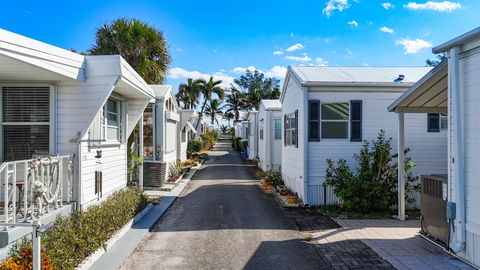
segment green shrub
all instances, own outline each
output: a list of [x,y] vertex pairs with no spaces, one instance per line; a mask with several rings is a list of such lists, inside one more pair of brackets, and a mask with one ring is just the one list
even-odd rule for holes
[[203,148],[203,141],[199,140],[191,140],[193,141],[189,141],[187,145],[187,155],[188,157],[192,157],[193,155],[193,153],[200,152]]
[[101,204],[92,206],[85,211],[78,211],[73,213],[67,217],[58,217],[55,221],[53,227],[42,236],[42,247],[45,247],[47,255],[51,258],[52,262],[56,269],[73,269],[87,257],[105,244],[108,239],[110,238],[132,218],[138,213],[145,208],[148,203],[147,198],[139,189],[128,188],[116,192]]
[[270,185],[273,186],[283,185],[282,175],[280,173],[276,172],[268,172],[265,177],[264,181],[265,183]]
[[206,129],[204,133],[200,135],[200,137],[203,143],[203,149],[201,150],[209,150],[216,144],[218,137],[218,135],[216,131],[214,130]]
[[[346,160],[340,159],[336,164],[330,159],[327,160],[328,167],[326,171],[326,184],[332,186],[336,195],[342,198],[344,209],[364,213],[382,211],[387,211],[397,204],[397,192],[398,172],[397,165],[394,161],[397,155],[391,155],[391,139],[387,139],[383,130],[379,134],[377,138],[370,143],[365,141],[362,148],[359,153],[353,156],[358,163],[358,167],[355,173],[348,166]],[[407,195],[411,190],[418,190],[419,186],[413,184],[419,180],[411,175],[411,171],[416,165],[406,156],[405,169],[407,177],[405,190]],[[407,202],[413,203],[415,199],[407,197]],[[407,148],[404,153],[409,153]]]
[[248,147],[248,140],[242,140],[241,143],[241,149],[242,151]]
[[232,146],[235,150],[239,151],[240,150],[239,145],[240,147],[240,143],[241,137],[236,137],[232,139]]

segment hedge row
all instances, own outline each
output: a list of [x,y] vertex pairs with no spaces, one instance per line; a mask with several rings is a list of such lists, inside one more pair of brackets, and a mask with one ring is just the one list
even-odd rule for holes
[[[67,217],[57,217],[52,228],[42,235],[42,246],[45,250],[45,255],[49,256],[55,269],[73,269],[79,265],[84,259],[93,253],[98,249],[104,246],[107,241],[133,217],[147,206],[148,202],[146,196],[139,189],[128,188],[116,192],[100,204],[89,207],[86,211],[78,211],[74,212]],[[12,250],[12,255],[19,251]]]

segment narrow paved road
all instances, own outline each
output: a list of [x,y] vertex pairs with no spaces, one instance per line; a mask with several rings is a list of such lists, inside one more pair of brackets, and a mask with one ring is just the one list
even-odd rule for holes
[[154,231],[147,236],[123,265],[121,269],[322,269],[324,265],[312,247],[303,241],[302,236],[269,195],[264,194],[258,186],[258,180],[255,180],[254,168],[249,164],[242,161],[241,157],[226,143],[219,143],[211,153],[210,158],[190,182],[187,188],[167,212],[157,225]]

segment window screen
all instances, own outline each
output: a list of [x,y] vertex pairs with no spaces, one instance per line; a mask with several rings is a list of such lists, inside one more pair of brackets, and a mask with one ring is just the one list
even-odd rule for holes
[[3,160],[7,161],[29,159],[34,155],[48,155],[49,151],[50,99],[50,87],[4,87],[2,90],[2,116],[3,138]]
[[328,103],[321,105],[321,134],[322,138],[329,139],[344,139],[348,138],[349,103]]

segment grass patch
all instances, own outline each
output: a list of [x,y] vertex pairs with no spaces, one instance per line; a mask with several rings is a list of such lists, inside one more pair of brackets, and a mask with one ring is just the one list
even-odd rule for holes
[[[344,219],[392,219],[397,214],[396,210],[388,211],[382,211],[366,213],[361,213],[353,211],[349,211],[344,209],[339,206],[335,205],[328,205],[326,206],[322,206],[314,207],[312,210],[322,214],[333,218]],[[413,210],[406,210],[406,220],[418,220],[420,217],[420,211],[417,209]]]

